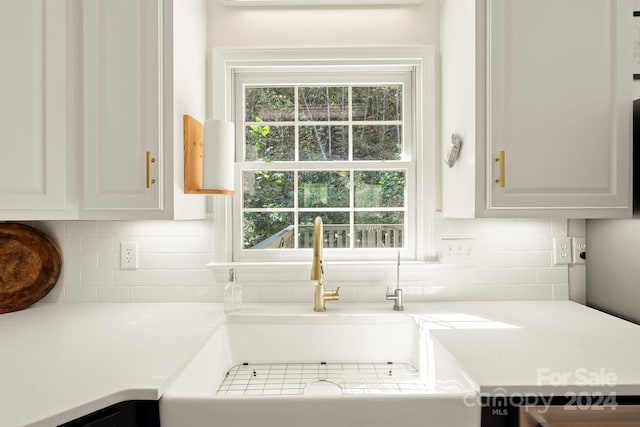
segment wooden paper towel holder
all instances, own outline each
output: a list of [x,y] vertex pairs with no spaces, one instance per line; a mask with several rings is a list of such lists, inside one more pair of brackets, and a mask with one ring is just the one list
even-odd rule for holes
[[183,115],[184,139],[184,193],[186,194],[235,195],[234,191],[219,189],[207,189],[203,188],[203,166],[204,128],[203,123],[188,115]]

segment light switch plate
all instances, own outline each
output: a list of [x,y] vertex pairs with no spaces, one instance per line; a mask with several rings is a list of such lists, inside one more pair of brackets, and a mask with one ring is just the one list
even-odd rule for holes
[[441,241],[442,245],[442,263],[444,264],[462,266],[473,266],[477,265],[477,251],[475,239],[463,237],[442,237]]

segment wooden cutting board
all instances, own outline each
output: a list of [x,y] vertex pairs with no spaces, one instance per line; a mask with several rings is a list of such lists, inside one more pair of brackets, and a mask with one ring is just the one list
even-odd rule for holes
[[24,224],[10,223],[0,223],[0,314],[24,309],[43,298],[56,285],[61,269],[61,255],[60,250],[51,237],[39,230]]

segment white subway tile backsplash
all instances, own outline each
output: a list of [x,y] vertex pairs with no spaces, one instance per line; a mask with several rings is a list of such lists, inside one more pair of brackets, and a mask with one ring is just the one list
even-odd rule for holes
[[194,301],[199,302],[219,302],[223,301],[223,288],[219,286],[209,286],[207,287],[194,287],[193,289]]
[[256,303],[260,302],[260,286],[248,286],[245,284],[243,284],[243,302],[250,303]]
[[442,270],[439,279],[438,284],[453,285],[466,285],[481,284],[485,285],[496,284],[524,284],[535,283],[536,273],[534,268],[450,268]]
[[487,287],[487,296],[488,300],[494,300],[498,301],[505,300],[522,300],[522,286],[502,285],[492,285]]
[[81,273],[82,286],[114,286],[114,270],[83,269]]
[[[421,301],[423,294],[423,286],[410,286],[406,284],[400,284],[403,291],[403,298],[407,301]],[[393,286],[390,286],[390,291],[392,292],[394,288]]]
[[528,235],[512,234],[510,235],[500,235],[486,236],[479,240],[478,249],[481,251],[529,251],[535,249],[535,235]]
[[82,241],[82,237],[75,236],[77,237],[62,237],[58,239],[58,243],[63,254],[69,255],[70,254],[81,254],[83,250]]
[[147,286],[147,270],[114,270],[114,284],[117,286]]
[[65,286],[65,302],[98,302],[98,296],[97,287],[83,286]]
[[551,300],[553,297],[553,287],[550,285],[521,285],[522,290],[521,297],[522,300]]
[[[302,303],[313,301],[313,288],[311,287],[295,286],[297,287],[292,287],[292,291],[291,302],[295,302]],[[341,288],[341,300],[343,300],[343,292],[344,288]]]
[[568,283],[568,269],[564,266],[558,266],[554,267],[538,268],[537,271],[537,276],[536,283],[543,284],[557,284]]
[[173,236],[177,237],[188,236],[201,236],[202,228],[195,225],[197,223],[193,221],[139,221],[132,223],[132,236]]
[[66,236],[93,237],[98,237],[98,223],[95,221],[67,221],[66,223],[65,232]]
[[423,288],[423,301],[482,301],[487,300],[487,287],[483,285],[472,285],[470,286],[431,286]]
[[48,222],[30,222],[27,224],[38,228],[50,235],[60,244],[61,238],[68,235],[66,232],[66,222],[62,221],[50,221]]
[[84,253],[103,252],[114,252],[114,237],[82,237],[82,250]]
[[110,302],[114,303],[121,302],[130,302],[130,298],[131,290],[129,287],[99,287],[98,290],[98,300],[101,302]]
[[124,236],[129,237],[132,233],[132,223],[127,221],[99,221],[98,224],[98,236],[103,237],[109,237],[113,236],[114,237]]
[[[45,300],[49,302],[101,301],[106,302],[158,302],[179,301],[222,302],[229,267],[210,269],[205,266],[212,260],[212,225],[210,220],[198,221],[76,221],[42,222],[34,224],[53,235],[63,251],[63,271],[59,283]],[[407,301],[439,301],[507,299],[568,299],[568,270],[566,266],[553,266],[551,258],[552,236],[567,235],[567,221],[553,219],[488,219],[464,220],[438,219],[435,225],[436,250],[440,251],[440,236],[474,239],[477,252],[476,265],[463,267],[436,263],[402,263],[400,281]],[[313,285],[309,278],[309,264],[299,263],[276,269],[272,268],[237,266],[239,280],[243,287],[244,301],[251,302],[313,302]],[[386,287],[395,287],[396,276],[394,259],[353,268],[327,261],[325,265],[325,285],[329,290],[340,286],[341,302],[385,302]],[[139,260],[138,270],[120,270],[120,241],[138,242]]]
[[530,251],[525,252],[518,253],[519,261],[519,265],[522,267],[545,267],[551,265],[552,261],[552,252]]
[[213,274],[211,270],[205,269],[201,270],[147,270],[147,284],[151,286],[158,285],[194,286],[205,286],[213,284]]
[[98,253],[64,254],[64,267],[68,270],[74,270],[81,271],[87,269],[98,269]]
[[144,286],[142,287],[135,287],[131,288],[131,302],[194,302],[194,296],[193,289],[177,286]]
[[[65,286],[54,286],[46,296],[42,300],[42,302],[49,303],[61,303],[65,302],[66,298],[65,291]],[[63,272],[60,277],[59,281],[63,283],[66,281]]]
[[210,252],[210,236],[182,236],[168,237],[164,236],[162,237],[149,237],[142,240],[143,241],[141,252],[158,253],[170,253],[193,252]]
[[515,252],[501,251],[487,251],[481,252],[478,256],[478,267],[518,267],[520,264],[520,254]]
[[568,232],[568,221],[565,219],[552,218],[551,221],[552,226],[551,233],[552,236],[567,236]]
[[69,269],[67,265],[66,266],[63,261],[62,271],[58,281],[59,284],[54,287],[56,288],[70,286],[79,286],[82,284],[81,271],[83,270],[77,269]]
[[269,303],[269,302],[274,303],[286,301],[291,301],[293,294],[293,287],[289,286],[264,286],[259,288],[259,301]]
[[386,293],[386,287],[379,286],[367,287],[357,287],[357,296],[359,302],[384,302]]
[[566,284],[556,284],[552,285],[552,299],[555,300],[568,300],[570,296],[569,293],[569,285],[565,283]]
[[98,253],[98,270],[118,270],[120,267],[120,258],[119,253],[110,252],[112,253]]
[[[191,270],[196,268],[195,259],[194,255],[189,253],[142,253],[139,257],[139,268],[149,270],[174,269]],[[202,264],[197,268],[200,268],[206,264]]]
[[553,238],[549,235],[538,235],[540,236],[535,236],[535,250],[538,251],[552,251],[553,247]]

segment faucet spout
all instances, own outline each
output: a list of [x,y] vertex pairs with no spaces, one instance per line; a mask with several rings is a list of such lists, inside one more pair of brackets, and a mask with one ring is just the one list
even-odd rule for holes
[[310,279],[315,282],[314,291],[314,311],[319,312],[324,312],[326,309],[325,302],[328,300],[339,300],[339,287],[334,291],[325,291],[323,280],[324,275],[322,261],[322,255],[324,234],[323,229],[323,222],[321,217],[316,217],[314,222],[313,243],[313,255]]
[[313,253],[311,275],[311,280],[318,281],[322,282],[323,278],[322,253],[323,249],[323,222],[321,217],[316,217],[314,222],[313,241]]
[[389,300],[394,300],[393,310],[400,311],[404,310],[402,296],[402,290],[399,283],[400,265],[400,251],[397,255],[396,274],[396,288],[394,292],[390,293],[387,286],[386,299]]

